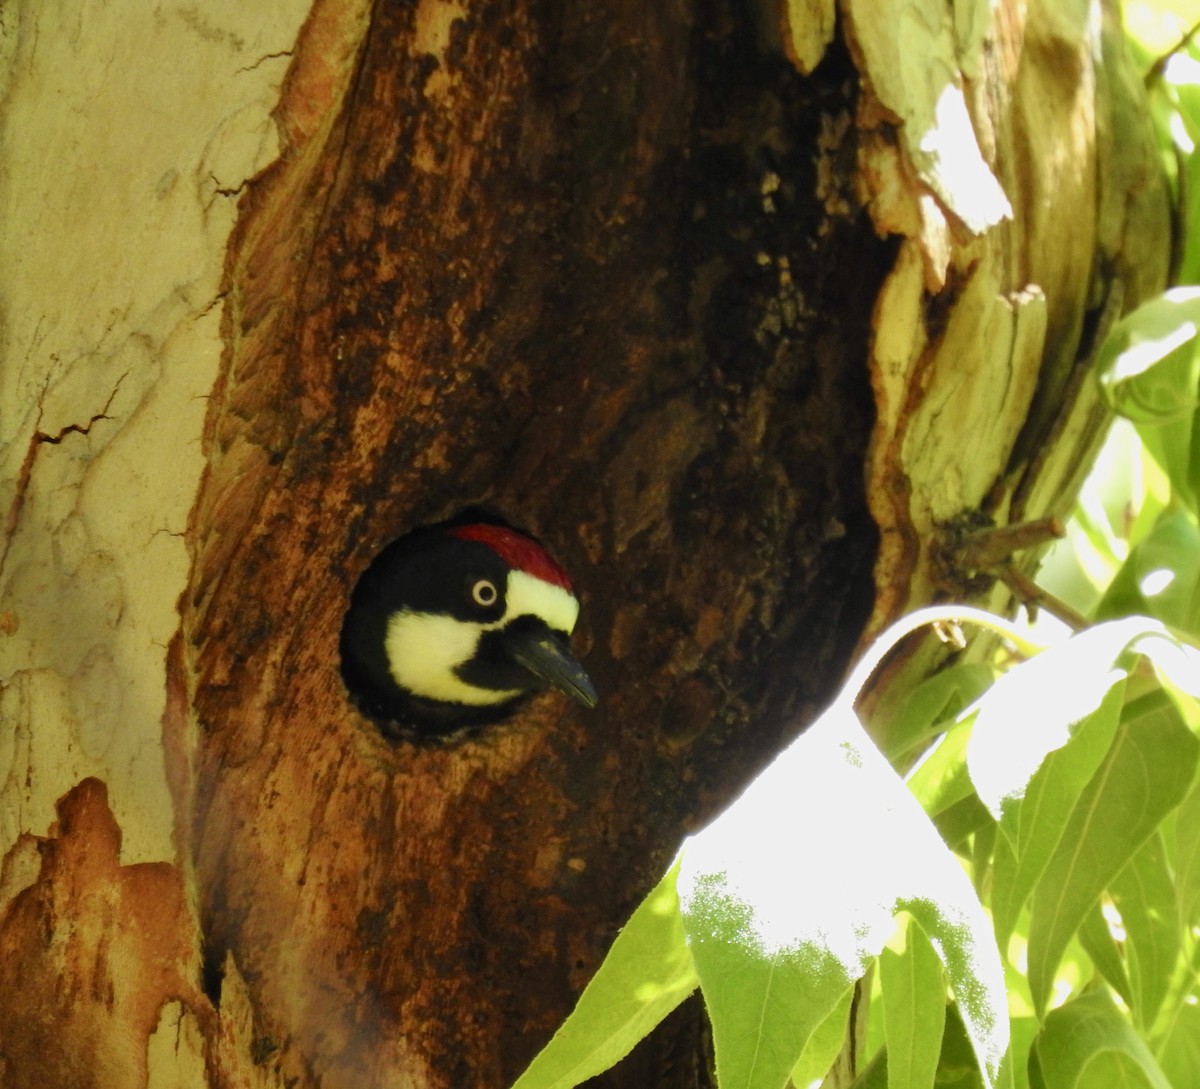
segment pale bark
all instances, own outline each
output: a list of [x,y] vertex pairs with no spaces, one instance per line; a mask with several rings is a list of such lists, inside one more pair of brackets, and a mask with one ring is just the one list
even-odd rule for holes
[[193,743],[186,715],[168,715],[167,650],[180,625],[176,605],[189,577],[188,523],[206,461],[201,442],[209,395],[220,371],[224,257],[243,186],[278,155],[279,138],[272,118],[307,4],[218,2],[197,6],[95,1],[78,4],[13,3],[0,7],[3,150],[0,252],[0,505],[5,519],[0,559],[0,1085],[203,1085],[199,940],[179,810],[166,748],[185,755]]

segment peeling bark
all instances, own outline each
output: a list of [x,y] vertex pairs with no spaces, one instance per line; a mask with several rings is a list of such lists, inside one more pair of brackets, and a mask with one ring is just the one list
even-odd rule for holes
[[207,1007],[197,985],[199,953],[179,871],[166,862],[120,865],[121,834],[111,812],[102,782],[85,778],[58,803],[58,822],[39,843],[25,837],[6,859],[5,876],[15,859],[39,857],[36,877],[12,896],[0,921],[0,963],[4,964],[5,984],[0,990],[0,1023],[20,1029],[6,1031],[0,1061],[0,1081],[11,1089],[28,1086],[145,1085],[148,1077],[147,1041],[158,1024],[161,1007],[173,998],[197,1010]]

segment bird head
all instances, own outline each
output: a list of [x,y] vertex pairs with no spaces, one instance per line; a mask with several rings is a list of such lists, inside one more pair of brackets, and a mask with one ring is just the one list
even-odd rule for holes
[[567,642],[578,618],[579,603],[566,572],[536,539],[503,523],[477,519],[457,519],[416,530],[389,545],[374,559],[354,590],[341,635],[342,674],[347,687],[364,711],[379,720],[388,733],[410,728],[419,734],[436,735],[502,720],[539,688],[554,687],[591,708],[598,697],[585,671],[571,653]]

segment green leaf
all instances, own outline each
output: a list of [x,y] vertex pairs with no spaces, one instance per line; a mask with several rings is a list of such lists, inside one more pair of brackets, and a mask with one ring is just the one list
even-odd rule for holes
[[1200,746],[1166,696],[1153,695],[1129,707],[1104,762],[1086,788],[1033,895],[1028,954],[1030,988],[1037,1009],[1043,1009],[1053,982],[1054,972],[1069,941],[1103,891],[1168,814],[1180,803],[1193,783]]
[[808,1039],[885,944],[896,909],[906,909],[919,920],[944,965],[990,1085],[1007,1042],[1007,1014],[1002,971],[987,919],[963,871],[907,789],[864,732],[851,709],[838,704],[784,751],[729,809],[683,847],[679,886],[685,928],[713,1026],[718,1079],[723,1089],[781,1089]]
[[1178,1010],[1170,1032],[1159,1049],[1159,1061],[1165,1074],[1176,1089],[1187,1089],[1195,1083],[1196,1072],[1200,1070],[1200,1006],[1185,1003]]
[[972,790],[968,795],[936,814],[934,824],[947,846],[957,851],[965,851],[967,839],[985,826],[994,822],[990,813]]
[[1152,1072],[1153,1068],[1147,1068],[1143,1056],[1135,1057],[1119,1049],[1112,1048],[1098,1052],[1085,1068],[1083,1085],[1091,1086],[1120,1087],[1120,1089],[1152,1089],[1156,1086],[1165,1085],[1171,1089],[1161,1072]]
[[1115,412],[1138,423],[1160,423],[1193,413],[1197,407],[1197,394],[1200,389],[1200,354],[1197,349],[1200,326],[1200,288],[1176,288],[1140,306],[1117,323],[1101,350],[1097,363],[1097,374],[1106,399]]
[[996,847],[992,908],[998,943],[1006,945],[1018,917],[1062,839],[1083,790],[1101,764],[1115,737],[1127,683],[1122,680],[1107,691],[1096,710],[1079,722],[1074,735],[1064,747],[1050,754],[1031,780],[1023,800],[1011,800],[1006,804],[1002,827],[1006,833]]
[[1141,635],[1161,631],[1161,625],[1142,617],[1130,617],[1090,627],[1009,671],[981,698],[968,751],[968,768],[980,798],[998,820],[1003,817],[1005,807],[1019,800],[1048,754],[1068,743],[1074,727],[1098,709],[1110,688],[1127,673],[1116,663],[1129,644]]
[[966,765],[966,754],[972,727],[971,722],[963,722],[950,729],[909,775],[908,782],[909,788],[926,813],[932,817],[944,812],[963,799],[973,796],[974,790]]
[[570,1015],[514,1085],[514,1089],[569,1089],[613,1066],[698,986],[698,978],[685,940],[676,886],[679,867],[678,860],[655,888],[636,909]]
[[853,984],[846,991],[827,1017],[815,1028],[790,1076],[793,1085],[802,1089],[823,1078],[829,1070],[844,1046],[849,1030],[849,1021],[855,989]]
[[976,889],[980,890],[989,885],[989,871],[998,837],[996,822],[989,822],[977,830],[973,838],[970,859]]
[[1137,641],[1135,645],[1137,652],[1145,655],[1152,663],[1159,683],[1192,733],[1200,737],[1200,649],[1164,633],[1157,635],[1149,635]]
[[[1200,220],[1200,209],[1193,198],[1191,207],[1180,210],[1186,225],[1180,232],[1183,242],[1178,279],[1180,283],[1200,283],[1200,231],[1196,228]],[[1200,191],[1200,155],[1191,154],[1184,157],[1180,172],[1182,183],[1187,192],[1194,194]],[[1188,129],[1194,133],[1200,132],[1200,119],[1193,114],[1188,119]]]
[[[1157,669],[1158,678],[1163,690],[1172,701],[1183,720],[1194,735],[1200,736],[1200,691],[1196,686],[1200,680],[1200,671],[1188,680],[1188,687],[1182,687],[1177,683],[1181,678],[1169,675],[1161,669]],[[1200,654],[1193,652],[1194,659],[1200,659]]]
[[[950,1004],[945,1011],[945,1026],[938,1063],[936,1082],[937,1089],[980,1089],[981,1083],[977,1064],[973,1060],[972,1050],[967,1032],[956,1007]],[[1011,1082],[1002,1070],[1000,1084],[1007,1089]]]
[[1200,782],[1196,782],[1175,814],[1172,841],[1173,868],[1176,876],[1176,892],[1179,917],[1183,926],[1189,928],[1200,924]]
[[1110,885],[1110,892],[1122,919],[1126,935],[1126,949],[1133,995],[1133,1009],[1137,1022],[1145,1029],[1153,1023],[1168,992],[1180,952],[1180,928],[1173,877],[1169,868],[1162,836],[1154,833]]
[[1100,1086],[1143,1086],[1147,1089],[1172,1089],[1150,1050],[1104,992],[1098,990],[1080,997],[1048,1014],[1042,1032],[1034,1042],[1030,1059],[1030,1083],[1040,1089],[1089,1089]]
[[1099,902],[1087,913],[1077,935],[1084,950],[1102,976],[1127,1004],[1133,1003],[1133,991],[1125,967],[1125,963]]
[[[938,1057],[935,1084],[936,1089],[981,1089],[984,1084],[970,1039],[956,1008],[951,1004],[945,1008],[944,1029],[940,1053]],[[1027,1080],[1023,1077],[1025,1059],[1034,1035],[1039,1027],[1035,1018],[1015,1019],[1013,1047],[1021,1058],[1021,1069],[1014,1078],[1012,1068],[1012,1051],[1006,1052],[998,1080],[1001,1089],[1027,1089]],[[852,1089],[888,1089],[888,1053],[885,1046],[873,1056],[867,1068],[853,1084]]]
[[956,716],[978,698],[994,681],[996,673],[990,666],[982,663],[961,662],[944,669],[918,684],[906,697],[892,716],[888,726],[885,755],[893,762],[900,756],[925,743],[942,731],[946,722]]
[[881,1049],[871,1059],[866,1068],[853,1082],[851,1089],[887,1089],[888,1084],[887,1075],[887,1058],[885,1049]]
[[1200,428],[1196,415],[1182,415],[1156,425],[1142,425],[1138,427],[1139,435],[1148,454],[1165,475],[1170,485],[1170,499],[1195,515],[1200,497]]
[[904,942],[901,951],[887,946],[881,953],[879,969],[881,978],[884,1020],[888,1061],[888,1089],[933,1089],[945,1023],[945,984],[939,959],[923,930],[914,920],[909,919],[904,932]]
[[999,835],[996,842],[992,862],[992,886],[989,906],[993,916],[993,924],[998,946],[1003,952],[1008,950],[1010,940],[1025,902],[1035,886],[1040,869],[1030,878],[1020,879],[1015,845],[1009,837]]
[[[899,902],[921,925],[941,960],[955,999],[956,1020],[961,1019],[976,1056],[976,1061],[985,1087],[997,1086],[1000,1064],[1009,1040],[1007,1000],[1004,988],[1003,968],[986,919],[982,920],[982,930],[974,919],[955,921],[953,913],[947,918],[946,901],[932,898],[906,898]],[[993,957],[998,978],[993,979],[991,974]],[[957,860],[947,852],[946,858],[957,866]]]
[[[811,941],[800,947],[776,946],[769,935],[756,933],[764,921],[751,902],[743,899],[737,885],[724,874],[689,874],[687,886],[681,886],[685,924],[713,1030],[718,1083],[724,1088],[781,1089],[816,1029],[827,1019],[857,975],[819,942]],[[818,882],[820,896],[826,887]]]
[[[992,910],[999,944],[1005,945],[1020,912],[1061,841],[1081,794],[1110,747],[1124,696],[1128,663],[1135,653],[1148,656],[1159,670],[1179,680],[1198,673],[1195,652],[1170,636],[1160,622],[1144,617],[1128,617],[1094,627],[1009,672],[980,700],[967,756],[971,776],[991,806],[1001,812],[1001,828],[1010,844],[998,843],[995,850]],[[944,826],[949,813],[939,817],[939,827]]]
[[1200,531],[1189,513],[1177,509],[1161,518],[1146,539],[1134,547],[1098,605],[1096,615],[1100,617],[1125,616],[1135,613],[1148,615],[1185,632],[1200,633]]
[[[1200,494],[1200,369],[1200,287],[1176,288],[1142,305],[1119,321],[1101,349],[1096,370],[1102,394],[1115,412],[1134,422],[1147,451],[1169,478],[1175,501],[1196,516]],[[1184,174],[1190,183],[1200,180],[1200,156],[1190,155]],[[1193,239],[1189,241],[1189,249],[1196,249]]]
[[1036,1017],[1012,1017],[1011,1021],[1012,1041],[1004,1063],[1004,1073],[1010,1075],[1010,1085],[1015,1089],[1029,1089],[1028,1060],[1031,1048],[1040,1030],[1040,1023]]

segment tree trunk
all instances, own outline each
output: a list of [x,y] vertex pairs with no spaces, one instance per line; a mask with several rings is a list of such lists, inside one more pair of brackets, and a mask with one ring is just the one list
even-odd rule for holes
[[[248,13],[232,2],[149,13],[130,0],[88,6],[73,22],[19,3],[8,19],[3,307],[4,505],[0,858],[0,1085],[504,1087],[545,1041],[683,835],[707,819],[827,702],[863,633],[932,596],[976,586],[955,534],[986,519],[1003,524],[1065,511],[1102,425],[1087,366],[1107,320],[1165,282],[1167,200],[1112,5],[1008,2],[952,24],[948,7],[863,0],[747,5],[317,0]],[[482,501],[540,535],[573,574],[585,607],[576,646],[602,695],[593,713],[544,695],[511,722],[441,746],[389,742],[348,704],[337,669],[339,624],[355,579],[388,539]],[[705,1084],[701,1020],[687,1009],[609,1078],[612,1086]]]

